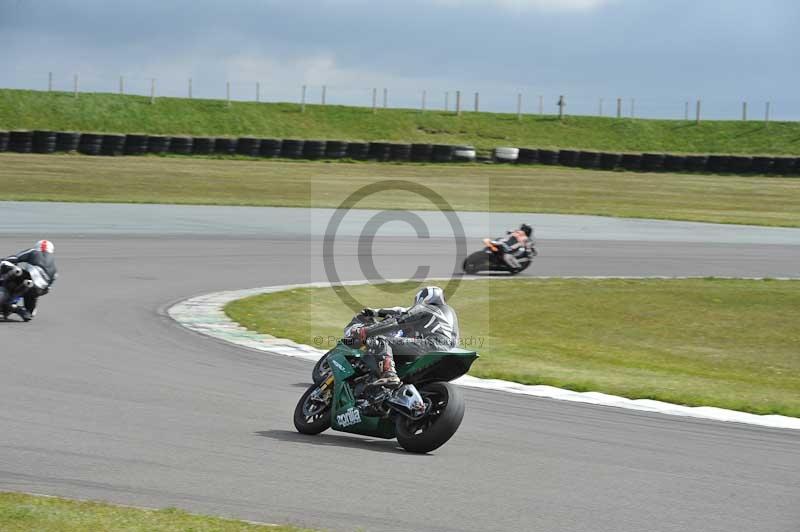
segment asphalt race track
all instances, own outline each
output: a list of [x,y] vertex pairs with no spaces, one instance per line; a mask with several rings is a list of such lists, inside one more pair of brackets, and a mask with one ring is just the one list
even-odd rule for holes
[[[312,438],[295,433],[290,419],[294,405],[310,380],[308,362],[241,349],[186,331],[166,317],[165,309],[178,300],[210,291],[323,280],[316,265],[319,243],[264,229],[263,236],[190,234],[141,236],[110,234],[111,220],[96,219],[97,231],[73,233],[42,223],[42,230],[53,229],[61,277],[34,323],[0,322],[0,489],[97,499],[153,507],[175,506],[196,512],[338,530],[520,530],[638,532],[642,531],[797,532],[800,528],[800,432],[682,418],[467,389],[467,413],[461,429],[449,443],[431,455],[413,455],[399,450],[396,443],[330,432]],[[660,242],[544,239],[532,275],[677,275],[798,276],[800,245]],[[445,241],[394,237],[378,242],[376,261],[385,277],[408,275],[424,256],[434,275],[451,275],[454,263]],[[15,251],[46,235],[8,226],[0,229],[0,254]],[[362,279],[353,242],[343,239],[341,278]]]

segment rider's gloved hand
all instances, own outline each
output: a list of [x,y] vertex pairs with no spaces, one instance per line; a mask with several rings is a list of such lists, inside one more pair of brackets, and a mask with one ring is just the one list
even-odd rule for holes
[[370,317],[374,317],[378,314],[377,313],[374,309],[370,308],[363,308],[360,313],[363,316]]

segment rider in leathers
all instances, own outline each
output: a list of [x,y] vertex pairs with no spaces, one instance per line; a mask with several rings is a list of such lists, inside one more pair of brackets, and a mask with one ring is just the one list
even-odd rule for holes
[[50,241],[41,240],[32,248],[0,260],[0,276],[7,277],[10,269],[19,264],[26,263],[33,266],[36,274],[34,286],[26,287],[20,287],[12,293],[0,286],[0,304],[4,315],[7,311],[6,305],[10,303],[9,299],[22,295],[24,302],[24,307],[17,307],[14,311],[20,315],[25,321],[29,321],[35,316],[38,298],[42,295],[47,294],[58,276],[54,258],[54,246]]
[[413,306],[409,308],[398,307],[377,309],[365,308],[360,315],[386,318],[372,325],[361,325],[356,319],[345,331],[345,338],[354,346],[367,345],[369,354],[377,357],[380,376],[373,384],[391,387],[399,386],[400,382],[395,369],[395,357],[400,357],[401,361],[416,358],[432,351],[447,350],[458,345],[459,329],[457,316],[453,308],[446,304],[443,290],[435,285],[421,289],[416,295]]
[[507,265],[513,270],[518,270],[520,267],[519,258],[532,253],[532,248],[533,244],[531,239],[532,229],[530,225],[526,224],[522,224],[519,230],[509,232],[504,236],[494,241],[501,247],[503,254],[503,258]]

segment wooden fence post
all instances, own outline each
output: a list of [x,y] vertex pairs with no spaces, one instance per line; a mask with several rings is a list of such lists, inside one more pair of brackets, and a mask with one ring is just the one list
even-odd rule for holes
[[456,113],[459,117],[461,114],[461,91],[457,89],[456,94]]
[[383,107],[384,109],[388,108],[388,90],[387,88],[383,88]]
[[476,113],[479,112],[479,92],[475,92],[474,110]]
[[226,83],[226,104],[229,108],[231,104],[230,93],[230,83],[228,80]]
[[192,78],[188,78],[188,98],[191,99],[193,98],[193,91],[192,82]]
[[78,90],[79,84],[79,78],[78,74],[74,74],[74,97],[77,98],[78,96],[79,88]]
[[622,117],[622,98],[617,97],[617,107],[616,118],[619,119]]
[[522,93],[518,93],[517,98],[517,120],[521,122],[522,106]]
[[423,90],[422,92],[421,105],[421,112],[424,113],[426,109],[426,90]]
[[377,88],[373,88],[372,91],[372,112],[376,114],[377,106]]
[[444,106],[445,112],[448,112],[449,110],[449,92],[448,90],[445,94]]
[[742,103],[742,121],[747,121],[747,102],[745,101],[743,102]]
[[256,102],[260,102],[260,82],[256,82]]
[[151,78],[151,88],[150,103],[153,104],[155,103],[156,93],[156,78]]
[[557,104],[559,108],[559,120],[563,119],[565,104],[566,106],[565,100],[563,95],[560,95],[559,99]]
[[325,85],[322,86],[321,101],[321,105],[325,106],[326,104],[326,94],[327,86]]
[[700,125],[701,117],[701,99],[698,99],[696,103],[696,124]]

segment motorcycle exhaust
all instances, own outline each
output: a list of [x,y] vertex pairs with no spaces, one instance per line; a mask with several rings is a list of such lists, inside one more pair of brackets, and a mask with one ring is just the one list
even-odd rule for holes
[[397,412],[412,419],[418,419],[425,415],[426,409],[425,403],[415,386],[408,384],[400,387],[395,391],[387,401]]

